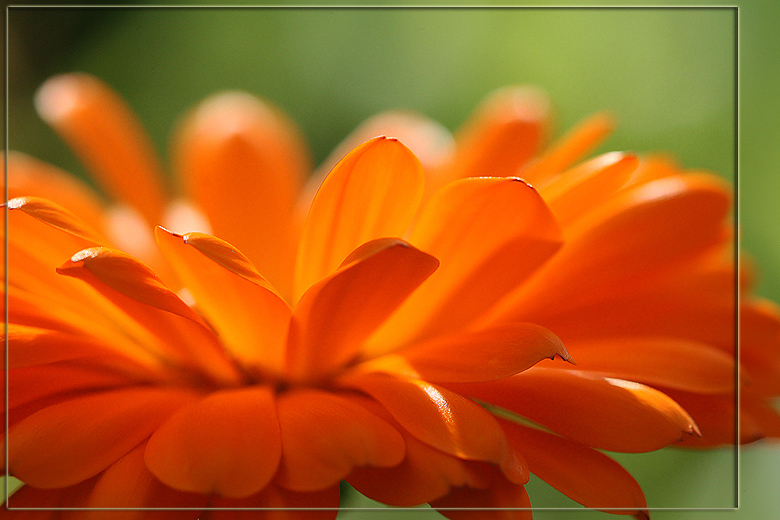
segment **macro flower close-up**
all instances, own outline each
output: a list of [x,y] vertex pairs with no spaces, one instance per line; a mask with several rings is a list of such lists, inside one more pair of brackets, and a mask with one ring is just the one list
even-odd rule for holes
[[[344,154],[331,169],[309,176],[305,145],[287,116],[252,95],[234,92],[215,95],[196,106],[177,128],[172,162],[180,186],[172,196],[162,182],[161,167],[137,121],[118,95],[92,75],[70,74],[51,78],[38,92],[35,103],[41,116],[67,141],[111,197],[110,204],[56,168],[14,151],[8,157],[8,470],[25,485],[8,499],[11,508],[186,508],[176,518],[234,518],[232,508],[325,508],[322,517],[336,517],[342,479],[368,497],[392,506],[429,504],[451,518],[462,518],[469,508],[529,508],[533,503],[524,488],[531,472],[582,505],[647,518],[644,494],[630,474],[601,450],[639,454],[669,445],[714,446],[735,443],[734,256],[729,187],[711,174],[682,171],[669,161],[617,152],[584,158],[612,130],[611,118],[597,113],[554,143],[545,143],[548,103],[542,94],[529,88],[507,88],[485,101],[453,139],[432,121],[406,113],[379,114],[344,141]],[[769,403],[780,391],[777,309],[745,294],[740,302],[742,318],[763,324],[743,339],[741,443],[780,434],[780,419]],[[530,519],[531,511],[516,510],[509,516]],[[381,127],[399,137],[372,136]]]

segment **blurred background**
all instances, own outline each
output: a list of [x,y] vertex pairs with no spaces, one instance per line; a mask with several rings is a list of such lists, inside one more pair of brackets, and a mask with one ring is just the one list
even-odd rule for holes
[[[739,9],[715,8],[546,8],[538,6],[483,8],[322,8],[253,8],[147,7],[137,4],[123,8],[10,8],[8,12],[8,146],[84,176],[81,165],[33,111],[33,94],[45,79],[60,72],[83,71],[101,77],[125,97],[147,127],[163,158],[167,155],[170,133],[179,117],[201,99],[221,90],[242,89],[269,100],[298,121],[317,164],[360,122],[383,109],[404,108],[424,114],[455,131],[482,98],[503,85],[531,84],[546,90],[555,106],[555,136],[593,112],[607,109],[618,118],[618,129],[601,150],[666,151],[686,167],[711,170],[738,185],[742,245],[759,264],[758,293],[780,302],[780,203],[780,132],[778,128],[780,67],[775,63],[779,42],[780,3],[755,0],[743,2]],[[647,455],[618,457],[642,484],[651,506],[662,508],[734,508],[738,456],[731,450],[700,452],[667,450]],[[780,444],[747,446],[740,454],[740,510],[719,512],[659,511],[652,517],[668,520],[706,518],[753,519],[772,518],[780,508]],[[533,479],[528,489],[535,507],[578,507],[543,483]],[[435,518],[434,513],[344,511],[339,518]],[[344,506],[375,507],[360,496],[349,495]],[[535,519],[569,517],[560,511],[539,511]],[[603,513],[571,512],[577,519],[603,517]],[[737,100],[739,104],[739,162],[737,158]]]

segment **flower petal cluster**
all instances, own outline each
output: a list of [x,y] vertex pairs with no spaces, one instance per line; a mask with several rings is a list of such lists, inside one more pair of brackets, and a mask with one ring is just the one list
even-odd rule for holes
[[[524,487],[533,473],[584,506],[647,518],[647,504],[638,483],[603,451],[646,452],[669,445],[714,446],[780,435],[780,419],[770,400],[780,394],[780,316],[774,304],[749,296],[747,275],[737,300],[728,186],[707,173],[683,171],[667,160],[614,152],[580,162],[610,131],[611,119],[599,114],[547,146],[549,108],[541,94],[527,89],[505,89],[488,100],[454,138],[434,122],[406,113],[381,114],[354,132],[323,166],[313,173],[302,138],[287,117],[252,95],[230,92],[205,100],[179,123],[171,153],[177,188],[169,187],[147,137],[126,104],[103,82],[82,73],[51,78],[35,99],[40,115],[72,146],[111,201],[58,169],[16,152],[8,155],[8,396],[7,467],[25,485],[8,499],[11,508],[49,508],[29,518],[110,517],[121,513],[50,510],[60,508],[166,508],[122,513],[135,517],[223,519],[263,517],[271,512],[234,509],[318,508],[305,516],[336,517],[342,480],[374,500],[400,507],[428,503],[452,519],[479,516],[472,508],[527,508],[532,505]],[[741,376],[740,440],[735,429],[735,376]],[[737,306],[742,316],[742,359],[735,367]],[[506,517],[531,518],[529,510],[512,510]]]

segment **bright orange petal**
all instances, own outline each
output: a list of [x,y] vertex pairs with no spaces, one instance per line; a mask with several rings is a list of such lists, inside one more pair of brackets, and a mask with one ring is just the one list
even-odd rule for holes
[[252,386],[239,389],[218,391],[180,410],[155,431],[146,447],[145,460],[151,472],[165,484],[179,490],[201,493],[216,493],[228,497],[243,497],[256,493],[269,483],[277,469],[281,453],[281,442],[273,395],[269,387]]
[[696,425],[688,414],[672,399],[659,391],[637,383],[600,377],[577,371],[535,367],[513,377],[488,383],[453,385],[457,391],[517,413],[571,439],[596,448],[622,452],[643,452],[658,449],[682,439],[685,434],[701,435]]
[[46,82],[36,94],[36,107],[40,116],[66,140],[100,183],[113,197],[138,209],[151,224],[159,222],[164,208],[165,190],[162,181],[161,167],[148,137],[134,115],[119,96],[100,80],[85,74],[68,74],[54,77]]
[[263,274],[285,293],[290,293],[295,246],[291,217],[303,179],[309,173],[308,153],[299,132],[289,120],[277,110],[251,95],[239,92],[228,92],[213,96],[201,103],[188,117],[178,131],[174,149],[174,157],[178,172],[189,195],[208,217],[214,234],[234,244],[247,255]]
[[377,137],[356,148],[337,164],[323,183],[313,201],[304,227],[297,259],[294,289],[296,299],[309,287],[337,268],[350,252],[362,244],[377,238],[403,236],[416,212],[422,196],[424,178],[421,164],[411,151],[394,138]]
[[505,460],[508,448],[498,423],[487,411],[472,401],[446,389],[418,379],[404,379],[380,373],[367,373],[343,378],[342,384],[365,392],[382,404],[399,424],[418,439],[444,452],[464,459],[487,461],[498,463]]
[[37,197],[18,197],[8,201],[7,206],[10,210],[21,210],[36,219],[60,230],[93,243],[106,243],[105,239],[96,231],[78,217],[66,209],[50,201]]
[[456,135],[457,150],[448,169],[448,175],[450,180],[468,177],[505,177],[517,175],[520,168],[534,156],[547,138],[549,113],[549,101],[543,93],[528,87],[510,87],[498,91],[483,102]]
[[[286,392],[278,398],[278,407],[283,453],[276,482],[287,489],[303,492],[325,489],[336,484],[356,466],[368,465],[384,467],[397,465],[405,455],[404,442],[399,432],[383,420],[348,399],[324,391],[300,389]],[[316,417],[316,424],[311,423]]]
[[539,157],[522,168],[517,175],[534,184],[545,183],[555,175],[563,171],[578,161],[595,148],[613,131],[615,123],[612,117],[605,113],[597,113],[587,118],[571,129]]
[[532,187],[517,178],[471,178],[454,182],[439,191],[424,209],[412,232],[410,242],[439,259],[442,266],[426,283],[422,285],[372,339],[369,349],[373,352],[385,352],[416,339],[424,339],[434,335],[463,329],[504,295],[528,277],[560,247],[560,230],[548,207]]
[[348,257],[344,266],[312,287],[304,294],[293,312],[288,355],[288,370],[291,377],[308,379],[325,375],[359,355],[364,341],[411,292],[437,268],[438,260],[398,239],[378,239],[364,245]]
[[544,186],[539,188],[543,197],[548,203],[559,222],[564,226],[589,211],[600,206],[615,194],[615,192],[626,184],[639,163],[639,159],[636,155],[617,152],[613,152],[596,157],[567,171]]
[[195,364],[220,379],[230,380],[235,378],[235,370],[221,351],[221,347],[212,333],[197,314],[191,309],[175,294],[165,287],[150,269],[132,257],[116,250],[100,247],[82,250],[56,270],[61,274],[78,278],[85,281],[153,333],[160,340],[151,346],[161,358],[169,358],[175,363],[185,366]]
[[558,356],[567,361],[571,360],[567,351],[561,342],[553,333],[535,324],[519,323],[498,326],[484,330],[439,336],[433,339],[416,344],[399,353],[424,380],[436,382],[469,382],[486,381],[508,377],[529,368],[543,359]]
[[706,394],[719,393],[733,393],[735,385],[735,361],[733,357],[714,347],[693,341],[671,337],[619,337],[581,341],[573,341],[568,344],[579,370],[594,372],[610,377],[626,379],[652,385]]
[[[724,220],[730,206],[730,196],[724,184],[710,177],[679,176],[659,180],[626,190],[566,230],[566,244],[529,282],[510,295],[485,317],[486,322],[511,320],[530,321],[550,327],[550,317],[566,314],[577,308],[585,309],[610,296],[623,295],[644,285],[650,285],[678,267],[702,254],[709,248],[721,243],[726,227]],[[567,337],[558,332],[565,342]]]
[[567,439],[538,430],[522,426],[502,419],[501,423],[512,445],[522,452],[530,467],[531,472],[564,494],[588,508],[627,508],[627,514],[636,514],[638,510],[645,510],[647,506],[641,487],[627,471],[615,461],[598,451]]
[[215,237],[200,233],[191,233],[181,236],[158,227],[156,232],[157,240],[164,254],[195,299],[198,308],[221,337],[224,344],[237,359],[246,365],[260,367],[275,374],[280,374],[282,370],[284,351],[291,312],[287,304],[255,269],[252,263],[231,245]]
[[100,393],[74,399],[42,409],[13,426],[8,432],[9,466],[10,473],[30,485],[45,488],[70,486],[95,475],[109,466],[146,438],[174,411],[194,398],[193,393],[181,390],[138,387]]

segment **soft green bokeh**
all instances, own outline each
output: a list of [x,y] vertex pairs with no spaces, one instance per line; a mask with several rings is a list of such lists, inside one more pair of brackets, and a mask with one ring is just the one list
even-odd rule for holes
[[[446,9],[147,9],[65,12],[60,10],[12,11],[10,21],[9,136],[10,146],[84,175],[80,165],[32,111],[32,94],[38,84],[53,74],[81,69],[101,77],[123,94],[145,122],[163,156],[176,120],[202,98],[221,90],[243,89],[263,97],[284,109],[298,122],[310,143],[314,157],[319,161],[363,119],[383,109],[408,108],[427,115],[455,131],[484,96],[505,84],[534,84],[548,92],[556,108],[558,133],[594,111],[610,110],[621,125],[602,150],[667,151],[687,167],[709,169],[731,180],[735,179],[735,11],[725,9]],[[740,8],[740,214],[744,245],[760,265],[759,292],[780,301],[780,244],[778,240],[780,143],[777,51],[780,10],[774,2],[746,2]],[[660,507],[729,507],[733,505],[733,453],[727,450],[705,453],[665,450],[656,454],[620,457],[644,487],[651,505]],[[780,507],[779,446],[746,448],[742,454],[740,511],[721,512],[657,512],[654,519],[709,518],[770,519]],[[569,507],[573,503],[535,480],[528,487],[535,506]],[[382,512],[381,518],[434,517],[435,513]],[[534,516],[541,519],[566,517],[566,513],[541,511]],[[354,520],[373,514],[351,510],[340,515]],[[604,514],[575,512],[576,518],[604,518]],[[372,506],[355,498],[354,506]]]

